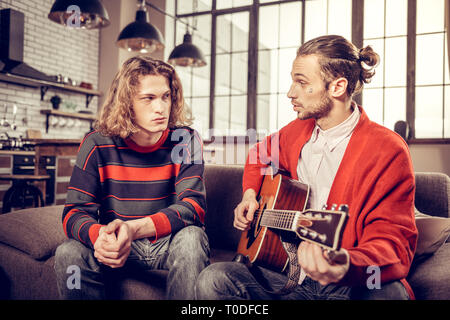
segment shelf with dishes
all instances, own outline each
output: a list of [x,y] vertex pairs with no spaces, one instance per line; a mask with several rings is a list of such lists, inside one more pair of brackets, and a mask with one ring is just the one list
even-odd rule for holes
[[54,88],[70,92],[82,94],[86,95],[86,107],[87,109],[93,97],[102,95],[102,92],[95,90],[82,87],[78,86],[74,86],[66,83],[57,82],[53,82],[44,80],[35,79],[8,73],[0,73],[0,81],[5,82],[26,86],[36,88],[40,88],[41,97],[41,101],[45,100],[44,99],[45,95],[49,88]]
[[56,110],[44,109],[40,111],[41,114],[46,115],[46,131],[48,134],[49,127],[58,124],[62,126],[58,118],[69,118],[69,121],[63,123],[69,127],[75,126],[70,124],[71,119],[84,120],[90,121],[92,127],[92,122],[96,120],[96,115],[87,113],[83,113],[79,112],[78,113],[72,112],[67,112]]

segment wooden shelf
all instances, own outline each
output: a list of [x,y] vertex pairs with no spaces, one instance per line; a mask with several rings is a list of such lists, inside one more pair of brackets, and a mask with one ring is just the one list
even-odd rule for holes
[[96,120],[96,115],[92,114],[80,113],[66,112],[57,110],[53,110],[45,109],[40,111],[42,115],[43,114],[46,115],[46,131],[48,134],[49,122],[49,117],[52,116],[60,116],[64,117],[75,118],[83,120],[87,120],[91,122]]
[[7,73],[0,73],[0,81],[12,83],[35,88],[40,88],[41,94],[41,101],[43,101],[46,93],[49,88],[54,88],[65,91],[83,94],[86,95],[86,108],[94,96],[101,96],[102,92],[96,90],[88,89],[80,87],[72,86],[67,84],[42,80],[25,77],[11,74]]

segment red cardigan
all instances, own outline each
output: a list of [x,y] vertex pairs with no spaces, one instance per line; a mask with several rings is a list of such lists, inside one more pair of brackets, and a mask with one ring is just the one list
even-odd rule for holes
[[[350,253],[350,267],[348,272],[339,284],[352,286],[359,285],[366,286],[367,279],[374,274],[366,269],[370,266],[379,266],[381,271],[381,283],[401,279],[412,297],[412,290],[404,279],[407,275],[414,255],[418,235],[414,215],[414,201],[415,185],[413,168],[407,145],[402,138],[392,131],[369,120],[364,110],[360,107],[361,117],[352,135],[331,188],[327,204],[349,204],[349,218],[343,235],[342,246]],[[297,166],[302,148],[310,138],[315,124],[315,119],[305,120],[296,119],[276,133],[268,137],[250,150],[245,167],[243,182],[243,191],[251,188],[258,192],[263,179],[260,171],[271,161],[279,164],[280,168],[288,171],[293,179],[298,179]],[[275,137],[279,137],[279,148],[270,145],[277,142]],[[271,148],[280,152],[270,152]],[[257,152],[262,149],[268,152]]]

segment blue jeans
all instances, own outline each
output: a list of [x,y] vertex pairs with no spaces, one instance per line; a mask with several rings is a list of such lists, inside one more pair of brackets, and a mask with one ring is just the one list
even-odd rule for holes
[[[336,300],[359,299],[389,299],[404,300],[408,299],[408,294],[399,280],[382,286],[382,288],[372,290],[359,288],[358,290],[354,290],[350,287],[342,286],[331,284],[324,286],[308,277],[290,293],[286,295],[274,295],[265,290],[261,284],[259,284],[244,264],[235,262],[224,262],[212,264],[203,270],[198,277],[196,285],[196,299],[202,299],[225,300],[270,300],[276,299],[289,300]],[[282,274],[258,267],[261,276],[265,279],[266,283],[273,291],[282,288],[286,282],[286,276]]]
[[[203,229],[195,226],[189,226],[182,229],[174,235],[167,236],[153,243],[146,239],[140,239],[133,241],[129,257],[120,272],[124,273],[138,270],[150,270],[163,269],[168,270],[166,293],[166,298],[183,300],[188,299],[194,299],[194,289],[196,280],[199,274],[209,263],[209,245],[207,236]],[[94,251],[76,240],[69,239],[58,247],[55,254],[55,269],[59,294],[62,299],[103,299],[107,298],[105,290],[105,274],[114,273],[115,269],[100,264],[94,256]],[[75,281],[71,278],[74,265],[80,272],[79,286],[74,285]]]

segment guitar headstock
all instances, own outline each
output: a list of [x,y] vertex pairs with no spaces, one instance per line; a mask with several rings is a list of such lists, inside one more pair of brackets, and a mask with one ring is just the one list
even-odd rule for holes
[[336,209],[337,205],[333,205],[328,211],[325,206],[323,210],[315,210],[309,209],[296,216],[295,227],[295,231],[300,238],[309,242],[315,243],[325,248],[333,250],[339,250],[342,236],[348,215],[348,205],[341,205]]

